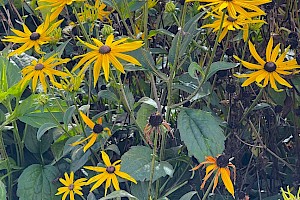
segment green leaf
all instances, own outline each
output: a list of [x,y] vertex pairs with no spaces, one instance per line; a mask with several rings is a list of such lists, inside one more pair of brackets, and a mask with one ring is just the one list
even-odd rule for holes
[[0,57],[0,75],[1,79],[0,83],[0,91],[7,91],[8,89],[9,88],[21,80],[20,68],[17,66],[11,63],[8,59],[1,56]]
[[188,200],[192,199],[192,197],[198,192],[194,191],[191,191],[182,196],[179,200]]
[[[22,116],[18,118],[21,121],[34,127],[39,128],[44,124],[47,123],[53,123],[62,122],[63,120],[63,116],[62,112],[51,112],[53,113],[45,112],[36,112],[34,113],[29,113]],[[53,118],[54,116],[55,118],[55,119]]]
[[1,180],[0,182],[0,198],[1,200],[5,200],[6,198],[6,189],[4,184]]
[[100,92],[99,90],[98,97],[99,98],[106,99],[113,102],[118,102],[119,100],[117,96],[112,92],[108,90],[101,90]]
[[[131,184],[130,189],[131,193],[140,200],[149,200],[148,197],[148,193],[149,181],[140,181],[142,182],[138,182],[138,184]],[[153,196],[155,195],[154,192],[156,192],[152,190],[152,194]]]
[[[138,181],[141,181],[150,180],[151,163],[152,157],[152,149],[148,147],[142,146],[133,146],[130,150],[125,153],[121,158],[122,161],[121,170],[127,173]],[[165,161],[159,162],[155,161],[155,166],[154,171],[153,182],[161,177],[168,175],[172,177],[174,171],[172,165]]]
[[119,191],[115,191],[111,193],[105,197],[100,198],[99,200],[107,200],[116,198],[121,197],[126,197],[130,199],[131,200],[137,199],[136,197],[127,192],[122,190],[117,190]]
[[45,134],[44,133],[53,128],[57,127],[57,124],[51,123],[47,123],[43,124],[38,130],[37,135],[37,140],[40,141],[41,141],[41,137]]
[[31,199],[38,200],[54,199],[55,195],[57,191],[57,186],[52,182],[58,177],[59,173],[59,172],[57,168],[53,166],[49,165],[44,166],[37,164],[33,164],[26,168],[20,176],[18,180],[17,196],[19,197],[19,200],[27,200]]
[[198,74],[197,76],[196,72],[200,72],[203,77],[204,75],[203,69],[195,62],[193,62],[191,63],[190,64],[188,68],[188,72],[190,76],[196,79],[198,78]]
[[219,61],[220,62],[216,62],[212,63],[212,64],[210,68],[209,72],[205,80],[206,81],[211,77],[217,72],[221,70],[231,69],[236,67],[240,64],[238,63],[233,63],[229,62]]
[[187,147],[190,156],[195,156],[201,163],[205,158],[205,156],[215,156],[222,153],[224,149],[224,145],[225,137],[218,121],[213,117],[211,113],[200,110],[190,109],[181,109],[180,113],[179,113],[177,125],[180,133],[181,139]]
[[145,127],[148,122],[148,118],[149,120],[150,115],[156,111],[157,111],[157,109],[151,105],[143,103],[137,113],[137,120],[136,118],[137,123],[141,128],[145,128]]
[[73,114],[76,108],[75,105],[73,105],[69,107],[66,111],[64,115],[63,120],[64,124],[67,126],[71,120]]
[[73,151],[71,156],[72,160],[70,167],[70,171],[76,171],[82,167],[82,166],[86,164],[87,160],[88,161],[91,154],[91,151],[87,151],[84,153],[82,149],[83,149],[83,146],[77,146],[74,151]]
[[28,125],[26,130],[25,128],[26,134],[26,136],[24,140],[25,145],[28,150],[32,153],[42,154],[43,153],[47,151],[51,145],[51,144],[53,140],[53,135],[54,134],[50,133],[45,134],[42,136],[40,142],[37,138],[37,129],[33,127],[29,126]]

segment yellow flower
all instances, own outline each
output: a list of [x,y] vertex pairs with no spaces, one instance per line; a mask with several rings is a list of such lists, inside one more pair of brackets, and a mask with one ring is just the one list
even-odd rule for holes
[[213,189],[212,191],[213,193],[218,183],[219,177],[220,176],[226,188],[233,197],[234,195],[234,187],[231,180],[230,175],[230,171],[229,167],[232,167],[234,170],[234,180],[235,182],[236,171],[235,167],[229,160],[225,155],[219,155],[215,158],[211,156],[206,157],[204,162],[201,163],[197,166],[192,169],[192,170],[196,170],[200,168],[202,166],[208,164],[208,166],[206,166],[206,174],[202,183],[201,188],[202,190],[204,187],[206,182],[215,171],[216,171],[216,173],[213,179],[214,183],[213,184]]
[[56,88],[65,90],[66,91],[71,92],[78,91],[81,85],[82,81],[84,77],[84,74],[83,74],[79,76],[75,76],[72,74],[67,70],[68,77],[63,77],[60,81],[60,83],[54,82],[51,83],[56,87]]
[[58,180],[65,186],[58,188],[58,192],[54,195],[58,195],[63,194],[62,199],[63,200],[65,200],[69,193],[70,197],[70,200],[74,200],[74,195],[77,194],[81,196],[83,196],[83,193],[81,192],[82,188],[81,187],[87,184],[84,182],[88,179],[84,178],[81,178],[75,181],[74,180],[74,173],[73,170],[70,174],[70,178],[67,173],[64,173],[65,179],[61,178]]
[[107,190],[110,186],[112,181],[113,186],[116,190],[120,190],[119,183],[117,177],[118,176],[122,178],[130,181],[136,184],[137,184],[137,181],[129,175],[127,173],[123,172],[120,171],[121,165],[119,164],[122,160],[118,160],[111,164],[110,160],[107,154],[103,151],[101,151],[103,161],[106,166],[107,167],[102,167],[84,166],[85,169],[91,170],[101,173],[99,174],[94,176],[87,181],[87,185],[92,184],[90,183],[96,182],[93,186],[90,191],[91,192],[100,186],[105,181],[106,181],[105,186],[105,197],[107,193]]
[[[265,21],[256,19],[250,19],[243,15],[239,15],[236,17],[229,16],[226,14],[225,13],[224,20],[222,27],[223,29],[220,35],[218,42],[221,42],[228,32],[228,31],[243,30],[245,35],[248,37],[248,26],[244,26],[247,24],[256,23],[262,22],[265,23]],[[213,32],[215,32],[219,30],[222,19],[223,12],[217,12],[217,14],[212,14],[213,17],[217,19],[211,24],[207,24],[201,27],[202,28],[213,28]],[[258,15],[256,13],[252,12],[253,13],[249,13],[249,16],[253,17]]]
[[291,193],[289,186],[287,186],[287,191],[284,191],[282,187],[281,187],[280,191],[281,189],[282,195],[284,200],[299,200],[300,198],[300,186],[297,193],[297,196],[295,196],[295,195]]
[[39,0],[38,2],[40,6],[36,8],[36,10],[41,9],[47,8],[51,8],[50,13],[51,11],[50,20],[51,21],[55,20],[64,8],[66,5],[70,5],[74,2],[78,2],[83,1],[85,0]]
[[10,30],[18,36],[7,36],[1,41],[7,42],[20,43],[24,43],[23,45],[14,51],[13,51],[8,55],[9,57],[16,54],[20,54],[34,47],[35,51],[40,54],[44,54],[45,53],[40,50],[41,45],[49,43],[52,40],[51,33],[53,31],[60,25],[63,20],[61,20],[57,22],[50,26],[50,21],[49,16],[47,16],[45,22],[38,26],[37,29],[33,32],[32,33],[24,23],[23,26],[24,32],[14,29]]
[[79,62],[73,69],[73,72],[81,66],[83,65],[83,68],[80,70],[79,75],[85,72],[91,63],[95,61],[93,69],[94,82],[94,86],[96,86],[97,81],[100,74],[101,67],[103,69],[106,81],[110,80],[109,79],[109,72],[110,74],[109,64],[112,63],[116,69],[125,74],[123,66],[117,58],[119,58],[128,62],[141,66],[140,62],[133,57],[122,53],[127,52],[135,50],[139,48],[143,45],[142,41],[129,42],[125,42],[128,38],[123,38],[117,41],[113,41],[114,39],[113,33],[107,37],[107,39],[104,45],[100,40],[93,38],[92,39],[95,45],[85,42],[78,38],[80,42],[92,50],[92,51],[82,55],[74,57],[74,59],[81,57],[83,57]]
[[102,118],[100,118],[98,119],[98,123],[96,124],[84,114],[85,113],[80,112],[80,115],[85,123],[87,124],[89,128],[91,128],[93,132],[86,138],[80,141],[72,143],[71,146],[75,146],[81,144],[86,141],[90,139],[90,140],[84,147],[83,151],[86,152],[95,142],[98,136],[98,134],[103,133],[103,131],[105,131],[109,134],[107,135],[111,135],[111,132],[109,128],[105,127],[102,126]]
[[109,22],[110,19],[107,17],[109,16],[111,12],[109,11],[105,11],[106,5],[99,0],[96,0],[95,5],[93,6],[89,4],[85,4],[83,9],[81,13],[78,13],[79,19],[82,23],[83,21],[88,22],[92,22],[96,20],[97,19],[101,20],[99,21],[104,21],[106,18]]
[[[268,43],[266,50],[266,61],[261,58],[257,52],[253,44],[249,40],[249,48],[251,53],[254,58],[259,64],[255,64],[247,62],[242,60],[236,56],[233,57],[240,61],[242,65],[251,70],[259,70],[249,74],[234,75],[240,78],[248,78],[242,85],[243,87],[249,85],[255,81],[260,87],[266,87],[270,80],[271,87],[276,91],[282,91],[277,88],[276,81],[280,84],[292,88],[292,86],[285,80],[280,75],[289,75],[293,73],[288,70],[292,70],[300,67],[297,63],[296,58],[288,61],[284,61],[285,58],[289,50],[289,46],[285,51],[285,52],[280,55],[278,59],[277,59],[279,52],[280,48],[280,44],[276,45],[276,47],[272,51],[273,45],[273,37],[271,37]],[[262,85],[260,83],[263,79],[264,81]]]
[[154,7],[154,5],[155,7],[158,2],[158,0],[147,0],[148,8],[149,9]]
[[32,79],[32,90],[35,91],[36,89],[37,84],[38,80],[39,79],[42,85],[44,92],[48,91],[47,90],[46,76],[48,76],[49,77],[51,82],[55,81],[54,80],[54,75],[63,77],[68,75],[67,73],[54,69],[57,66],[64,63],[66,63],[71,59],[61,59],[57,58],[55,54],[53,55],[47,59],[43,57],[38,60],[33,60],[31,64],[23,69],[21,71],[23,78],[20,82],[21,82],[21,87],[22,87],[26,84]]
[[247,17],[250,18],[252,17],[248,15],[248,11],[245,10],[245,8],[254,11],[259,15],[263,15],[266,13],[257,6],[271,2],[271,0],[259,0],[261,1],[253,0],[186,0],[186,2],[199,1],[197,2],[205,3],[209,3],[204,6],[200,6],[199,9],[203,8],[204,7],[212,7],[212,11],[215,12],[215,11],[219,11],[219,12],[226,8],[227,8],[229,16],[237,16],[237,13],[242,14]]

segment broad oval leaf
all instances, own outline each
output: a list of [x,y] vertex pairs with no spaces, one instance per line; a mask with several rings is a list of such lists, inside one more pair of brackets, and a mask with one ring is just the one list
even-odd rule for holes
[[210,68],[207,76],[205,80],[206,81],[216,73],[221,70],[225,70],[234,68],[238,66],[240,64],[238,63],[234,63],[222,61],[220,61],[216,62],[212,63],[212,64]]
[[27,199],[42,200],[49,199],[49,197],[53,197],[53,200],[57,191],[57,186],[52,182],[58,177],[59,173],[59,172],[57,168],[53,166],[49,165],[43,166],[39,164],[33,164],[26,168],[21,175],[18,180],[17,196],[19,197],[19,200],[29,200]]
[[205,156],[215,156],[222,153],[224,149],[224,145],[225,137],[218,121],[213,117],[211,113],[205,111],[192,109],[182,109],[179,114],[178,119],[178,128],[180,133],[181,139],[187,147],[190,156],[195,156],[201,163],[205,158]]
[[41,137],[45,134],[44,133],[53,128],[57,127],[57,125],[53,123],[46,123],[44,124],[38,129],[37,134],[37,140],[41,141]]
[[182,196],[179,200],[191,200],[193,196],[198,192],[196,191],[191,191]]
[[[141,181],[150,180],[151,163],[152,157],[152,151],[153,150],[148,147],[142,146],[133,146],[130,150],[125,153],[121,158],[122,162],[121,167],[121,171],[123,171],[127,173],[137,180],[137,181]],[[174,170],[172,166],[172,165],[165,161],[159,162],[156,161],[154,171],[153,182],[161,177],[168,175],[172,178]]]
[[111,193],[105,197],[100,198],[99,200],[108,200],[116,198],[126,197],[131,200],[137,199],[136,197],[127,192],[123,190],[119,190],[115,191]]

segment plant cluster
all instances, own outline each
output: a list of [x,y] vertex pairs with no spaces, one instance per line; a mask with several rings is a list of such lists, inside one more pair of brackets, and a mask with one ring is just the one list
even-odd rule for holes
[[101,200],[110,199],[170,200],[213,199],[299,199],[300,171],[300,78],[299,30],[300,26],[298,1],[264,0],[194,0],[167,1],[163,0],[39,0],[17,1],[3,0],[1,6],[0,107],[0,199],[41,200],[71,199]]

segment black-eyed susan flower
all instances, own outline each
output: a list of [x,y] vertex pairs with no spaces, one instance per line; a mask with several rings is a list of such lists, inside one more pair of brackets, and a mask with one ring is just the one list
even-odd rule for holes
[[162,130],[161,129],[163,126],[170,134],[171,132],[172,137],[174,137],[170,126],[163,118],[161,114],[158,112],[154,113],[152,113],[149,118],[148,122],[145,127],[144,129],[144,133],[147,143],[151,144],[152,145],[153,143],[151,139],[151,134],[158,134],[160,135]]
[[74,173],[73,170],[70,174],[70,176],[66,173],[64,173],[65,179],[61,178],[58,180],[65,186],[58,188],[58,192],[54,195],[59,195],[63,194],[62,199],[63,200],[65,200],[68,195],[69,195],[70,200],[74,200],[75,198],[74,199],[75,194],[77,194],[81,196],[83,196],[83,193],[81,192],[82,188],[82,186],[86,185],[86,178],[81,178],[77,180],[74,181]]
[[96,125],[91,119],[90,119],[82,112],[80,112],[80,115],[85,123],[87,124],[89,128],[91,128],[93,132],[87,137],[84,139],[80,141],[72,143],[71,146],[75,146],[83,143],[88,140],[90,141],[84,146],[83,151],[86,152],[95,142],[99,134],[105,132],[109,135],[111,135],[111,132],[109,128],[105,127],[102,126],[102,118],[99,118]]
[[73,69],[73,72],[81,66],[83,65],[83,68],[80,70],[79,75],[85,72],[86,69],[94,62],[93,70],[94,82],[94,86],[96,85],[100,72],[101,68],[103,68],[104,74],[106,81],[109,81],[109,77],[110,70],[109,66],[111,62],[115,68],[120,72],[125,73],[123,66],[118,59],[118,58],[139,66],[142,66],[138,60],[131,56],[125,54],[123,53],[135,50],[143,46],[143,41],[125,42],[128,38],[123,38],[114,42],[114,35],[112,34],[107,37],[105,44],[103,44],[100,40],[93,38],[92,39],[95,45],[85,42],[78,38],[80,42],[92,50],[92,51],[82,55],[74,57],[74,59],[81,57],[83,57],[79,62]]
[[234,172],[234,180],[235,182],[236,171],[235,167],[229,160],[225,155],[218,155],[216,158],[211,156],[206,157],[204,162],[202,162],[197,166],[192,169],[192,170],[196,170],[200,168],[202,166],[206,167],[206,174],[201,185],[201,189],[203,189],[205,185],[207,180],[211,177],[214,172],[216,172],[216,173],[213,179],[214,182],[212,191],[213,193],[218,183],[219,178],[221,175],[221,178],[226,188],[233,197],[234,195],[234,188],[230,175],[230,171],[229,167],[233,168]]
[[[249,27],[244,25],[246,25],[256,23],[265,23],[265,21],[258,19],[250,19],[247,17],[241,14],[236,17],[228,16],[230,15],[225,14],[223,23],[222,28],[223,29],[220,35],[218,42],[221,42],[226,35],[227,35],[228,31],[243,30],[243,36],[244,40],[248,37]],[[216,20],[211,24],[207,24],[202,26],[202,28],[213,28],[213,32],[215,32],[219,30],[221,25],[223,12],[217,12],[216,14],[212,14],[212,15]],[[257,16],[257,13],[253,12],[249,13],[248,12],[248,16],[251,16],[251,18]]]
[[66,77],[64,77],[60,79],[60,83],[56,82],[52,82],[52,83],[56,88],[66,90],[64,91],[70,92],[74,92],[78,91],[84,78],[85,73],[79,76],[75,75],[71,73],[67,70],[66,69],[66,73],[69,75]]
[[101,185],[106,181],[105,186],[105,197],[107,193],[107,189],[111,186],[111,182],[115,190],[120,190],[119,182],[118,181],[117,176],[124,179],[128,180],[136,184],[137,184],[137,181],[128,174],[120,171],[121,166],[120,161],[121,163],[121,159],[116,161],[112,164],[107,154],[103,151],[101,151],[102,159],[106,167],[104,167],[84,166],[85,169],[91,170],[97,172],[101,173],[99,174],[94,176],[87,181],[87,185],[96,182],[92,187],[90,191],[91,192],[97,188]]
[[39,0],[38,3],[40,6],[35,9],[37,10],[47,8],[51,8],[50,13],[51,11],[50,20],[51,21],[55,20],[62,11],[66,5],[70,5],[74,2],[78,2],[83,1],[85,0]]
[[[279,84],[292,88],[292,87],[286,80],[281,77],[284,75],[289,75],[293,73],[291,70],[296,69],[300,67],[297,63],[296,59],[292,59],[284,62],[284,60],[289,50],[289,47],[280,55],[278,59],[277,58],[279,54],[280,44],[277,44],[275,48],[272,51],[273,45],[273,37],[271,37],[268,43],[266,50],[266,61],[261,58],[257,52],[253,44],[249,40],[249,48],[251,53],[254,58],[259,64],[255,64],[242,60],[236,56],[233,57],[240,61],[242,65],[251,70],[258,70],[254,72],[248,74],[244,74],[234,75],[240,78],[248,78],[242,85],[243,87],[249,85],[255,81],[260,87],[266,87],[270,81],[270,83],[272,88],[276,91],[280,91],[276,84],[276,80]],[[263,84],[260,83],[264,80]]]
[[205,3],[209,3],[207,4],[198,8],[200,9],[204,7],[211,7],[213,12],[219,11],[220,12],[226,8],[228,12],[229,16],[237,16],[237,13],[242,14],[247,17],[250,18],[252,17],[247,14],[250,13],[244,9],[251,10],[255,12],[259,15],[263,15],[266,13],[257,6],[271,2],[271,0],[259,0],[261,1],[253,0],[186,0],[186,2],[199,1],[197,2]]
[[62,64],[66,63],[71,59],[63,59],[57,58],[55,54],[50,57],[46,59],[43,57],[38,60],[33,60],[31,64],[31,65],[28,66],[22,69],[21,72],[23,77],[21,81],[21,87],[25,86],[31,79],[32,83],[32,90],[35,91],[37,86],[38,80],[41,82],[42,87],[45,93],[47,90],[47,82],[46,77],[49,77],[50,81],[54,83],[54,75],[62,77],[68,76],[68,74],[64,72],[55,69],[55,67]]
[[281,187],[282,196],[284,200],[296,200],[300,199],[300,186],[298,189],[297,195],[294,195],[291,191],[288,185],[287,187],[287,191],[286,191]]
[[15,29],[11,29],[12,32],[16,34],[16,36],[7,36],[1,41],[8,42],[24,44],[22,46],[15,50],[11,52],[8,56],[12,56],[16,54],[20,54],[34,47],[35,51],[40,54],[44,54],[45,53],[40,50],[40,46],[48,43],[53,39],[50,35],[61,23],[64,20],[61,20],[51,25],[50,26],[50,21],[49,16],[47,16],[45,22],[38,26],[36,30],[32,33],[24,23],[23,26],[24,32]]

